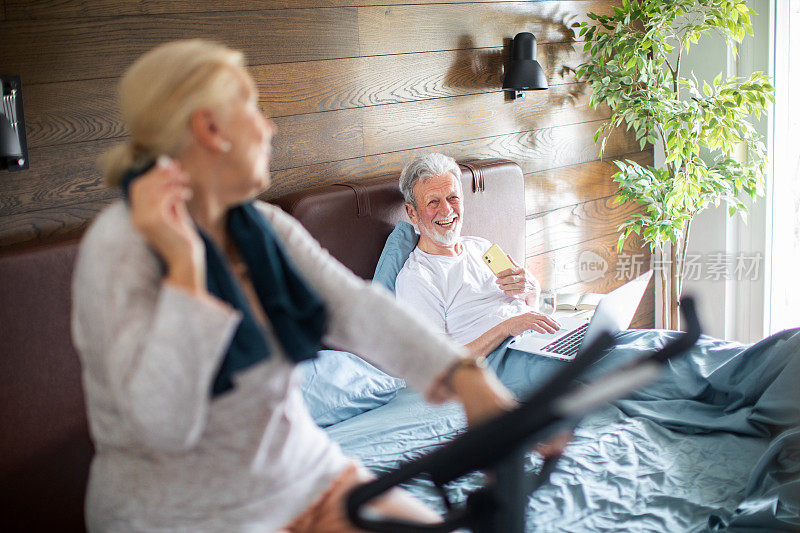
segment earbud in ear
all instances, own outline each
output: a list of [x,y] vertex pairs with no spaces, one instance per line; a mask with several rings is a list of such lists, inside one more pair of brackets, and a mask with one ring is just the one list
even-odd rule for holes
[[221,142],[219,146],[222,151],[226,153],[231,151],[232,147],[232,145],[230,141],[225,140]]

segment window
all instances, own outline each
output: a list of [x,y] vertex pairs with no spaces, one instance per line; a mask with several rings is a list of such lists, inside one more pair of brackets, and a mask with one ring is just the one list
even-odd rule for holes
[[788,328],[800,326],[800,226],[800,100],[797,96],[800,92],[800,0],[777,0],[774,5],[776,10],[775,47],[775,79],[776,95],[773,152],[773,178],[770,202],[771,212],[768,222],[771,227],[771,253],[770,282],[768,286],[766,329],[769,334]]

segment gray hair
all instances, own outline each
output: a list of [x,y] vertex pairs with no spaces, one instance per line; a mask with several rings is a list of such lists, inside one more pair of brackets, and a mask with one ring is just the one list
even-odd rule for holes
[[414,186],[419,181],[425,181],[434,177],[443,175],[449,172],[460,182],[461,175],[461,171],[454,159],[443,154],[439,153],[430,153],[416,158],[404,167],[401,173],[399,183],[399,187],[404,197],[405,202],[409,203],[416,208],[416,199],[414,195]]

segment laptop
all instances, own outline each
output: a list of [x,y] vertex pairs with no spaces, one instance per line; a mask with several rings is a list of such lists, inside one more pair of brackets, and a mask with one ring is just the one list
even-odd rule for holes
[[638,306],[652,276],[653,270],[649,271],[616,289],[602,298],[591,319],[570,317],[560,318],[558,320],[562,327],[554,333],[541,333],[529,330],[516,337],[509,343],[508,347],[518,350],[540,355],[569,361],[574,359],[582,348],[589,346],[604,330],[612,334],[628,328]]

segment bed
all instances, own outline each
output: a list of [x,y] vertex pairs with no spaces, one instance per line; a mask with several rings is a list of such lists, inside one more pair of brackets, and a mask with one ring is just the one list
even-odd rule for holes
[[[731,530],[800,531],[800,365],[800,331],[790,330],[750,346],[703,337],[690,354],[670,364],[659,381],[625,399],[600,409],[582,421],[550,481],[530,498],[526,524],[530,531],[712,531]],[[396,176],[363,184],[335,185],[291,194],[274,201],[301,222],[337,258],[363,278],[371,278],[389,236],[405,216]],[[466,429],[459,405],[430,406],[399,382],[394,392],[380,399],[378,408],[358,408],[328,422],[326,430],[330,437],[377,474],[387,471],[439,447]],[[481,160],[461,164],[466,211],[463,233],[479,235],[498,243],[513,256],[524,259],[524,181],[518,165],[505,160]],[[564,362],[506,349],[505,343],[488,358],[501,379],[520,397],[533,390]],[[674,331],[630,330],[619,335],[617,347],[592,367],[585,379],[591,379],[674,338]],[[446,486],[449,497],[458,503],[483,482],[480,474],[473,474]],[[439,500],[429,481],[416,480],[406,488],[441,511]],[[541,465],[541,458],[532,452],[526,467],[533,471]],[[336,370],[347,374],[343,365]]]

